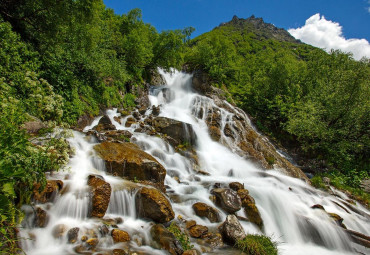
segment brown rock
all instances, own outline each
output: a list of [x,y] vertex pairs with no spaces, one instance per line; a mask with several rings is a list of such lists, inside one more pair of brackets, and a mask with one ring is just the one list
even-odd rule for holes
[[239,210],[240,210],[242,205],[241,200],[235,191],[234,191],[230,189],[220,188],[216,188],[211,191],[212,194],[216,196],[216,205],[220,206],[222,209],[229,213],[234,213]]
[[175,255],[179,255],[183,254],[183,249],[180,243],[170,231],[165,228],[162,224],[156,224],[151,228],[150,232],[153,239],[160,247],[162,249],[163,249],[167,250],[170,254]]
[[56,195],[63,187],[63,182],[60,180],[47,180],[47,183],[44,189],[40,192],[41,184],[38,183],[34,185],[33,198],[36,201],[41,203],[52,202],[54,199]]
[[128,254],[125,250],[119,249],[114,249],[113,251],[113,255],[128,255]]
[[55,226],[52,231],[52,234],[54,238],[58,238],[62,237],[67,230],[67,226],[63,224],[59,224]]
[[196,225],[192,227],[189,230],[189,235],[192,237],[196,238],[200,238],[207,234],[208,232],[208,228],[205,226],[200,225]]
[[204,240],[206,244],[213,248],[213,249],[222,247],[224,245],[222,239],[222,237],[220,233],[210,233],[210,232],[203,236],[203,240]]
[[36,118],[34,118],[34,120],[26,122],[23,124],[22,128],[25,129],[27,133],[32,134],[36,134],[42,129],[47,127],[42,121]]
[[181,255],[199,255],[200,254],[197,250],[193,249],[189,250],[187,250]]
[[111,193],[111,188],[110,184],[106,182],[101,178],[97,177],[99,176],[90,175],[88,178],[88,185],[93,188],[92,189],[92,204],[91,202],[92,207],[90,216],[92,217],[96,217],[100,218],[104,217],[104,216],[109,204]]
[[322,205],[318,204],[316,204],[310,207],[313,209],[320,209],[324,211],[325,211],[325,209]]
[[244,189],[244,185],[238,182],[233,182],[229,184],[229,187],[233,190],[237,192],[238,190],[243,189]]
[[189,229],[197,224],[196,223],[194,220],[189,220],[191,221],[187,221],[186,224],[186,228]]
[[250,222],[251,222],[255,224],[260,228],[262,228],[263,224],[263,221],[261,217],[258,209],[255,204],[255,200],[249,195],[245,196],[242,201],[242,205],[244,208],[244,210]]
[[136,210],[138,213],[139,217],[148,218],[153,220],[159,223],[165,223],[171,221],[175,215],[172,209],[172,207],[168,199],[158,190],[154,188],[148,188],[144,187],[138,191],[136,197]]
[[[67,234],[68,243],[72,243],[72,244],[77,242],[79,230],[81,230],[77,227],[70,229]],[[86,239],[85,241],[87,241],[87,236]]]
[[107,172],[111,173],[116,176],[125,177],[131,180],[147,181],[164,186],[164,180],[166,173],[166,171],[162,165],[153,157],[140,149],[137,145],[130,143],[118,143],[104,142],[93,147],[101,157],[105,160]]
[[238,196],[240,197],[242,201],[247,198],[248,198],[249,194],[249,191],[246,189],[239,189],[237,192]]
[[93,249],[98,245],[99,241],[97,238],[91,238],[86,241],[86,246],[87,244],[88,249]]
[[205,217],[209,219],[212,223],[221,221],[218,210],[204,203],[198,202],[194,204],[193,205],[192,207],[195,212],[195,214],[201,217]]
[[111,233],[112,238],[115,243],[121,242],[125,242],[130,241],[130,238],[129,234],[125,231],[117,229],[113,229]]
[[107,130],[116,130],[116,128],[112,123],[110,119],[107,115],[104,115],[99,121],[98,125],[95,128],[94,126],[94,130],[98,131],[99,132]]
[[222,223],[219,227],[219,231],[221,234],[223,238],[224,242],[225,242],[231,245],[234,245],[238,239],[239,240],[244,239],[246,236],[245,232],[243,228],[235,215],[228,215],[224,223]]
[[49,219],[49,217],[46,211],[39,207],[38,206],[36,210],[35,221],[35,226],[38,227],[43,228],[47,226]]
[[136,119],[132,117],[128,117],[126,120],[125,125],[125,127],[131,127],[131,125],[135,124],[137,122]]

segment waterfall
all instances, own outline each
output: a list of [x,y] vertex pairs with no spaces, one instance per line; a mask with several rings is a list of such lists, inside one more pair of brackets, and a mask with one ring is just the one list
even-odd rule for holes
[[[255,200],[264,223],[263,232],[250,222],[240,221],[246,233],[269,235],[277,242],[280,254],[300,254],[305,255],[330,254],[356,254],[356,250],[365,253],[370,251],[351,242],[344,230],[336,225],[324,211],[310,208],[317,203],[323,205],[327,212],[335,213],[342,217],[347,228],[370,236],[370,213],[360,205],[350,205],[346,202],[347,196],[336,190],[336,196],[314,189],[302,180],[285,175],[278,168],[271,170],[262,170],[240,151],[239,147],[241,127],[236,126],[233,117],[238,116],[245,119],[254,130],[246,114],[223,100],[223,107],[212,99],[193,92],[191,85],[192,76],[178,71],[170,73],[160,71],[168,84],[151,88],[149,96],[150,106],[140,120],[143,120],[152,113],[152,106],[160,106],[159,117],[165,117],[190,124],[197,138],[194,149],[198,159],[198,169],[189,158],[183,155],[161,138],[140,132],[138,123],[126,127],[126,122],[130,116],[123,117],[116,109],[108,110],[107,114],[117,130],[126,130],[132,133],[131,141],[138,145],[143,150],[154,157],[168,171],[164,182],[176,216],[193,219],[199,224],[215,229],[220,223],[212,223],[195,215],[192,206],[195,202],[203,202],[212,205],[210,191],[215,183],[226,184],[239,181],[245,186]],[[114,223],[131,234],[132,239],[139,239],[143,245],[135,247],[150,254],[166,254],[151,247],[150,222],[138,218],[135,206],[135,184],[115,176],[109,175],[105,170],[104,162],[94,153],[93,146],[99,142],[93,139],[89,139],[82,133],[74,131],[74,137],[69,139],[71,146],[75,148],[75,155],[71,159],[67,169],[52,175],[48,179],[62,179],[64,183],[63,192],[56,197],[53,204],[39,205],[49,213],[49,224],[44,228],[38,228],[24,223],[21,230],[22,248],[29,254],[75,254],[73,244],[67,244],[66,237],[55,238],[55,229],[59,226],[68,229],[80,226],[80,235],[93,231],[103,224],[101,220],[88,217],[89,199],[89,192],[87,184],[87,177],[92,174],[102,176],[112,187],[112,193],[105,219],[123,219]],[[215,115],[221,116],[220,130],[227,130],[229,135],[221,131],[219,143],[213,140],[206,122]],[[99,239],[99,244],[102,249],[111,249],[120,246],[112,243],[112,239],[96,232]],[[98,124],[100,117],[83,130],[87,131]],[[227,215],[220,210],[223,222]],[[216,250],[209,254],[223,254]],[[238,211],[237,215],[244,216],[243,211]],[[185,128],[189,136],[190,129]],[[121,118],[120,124],[116,118]]]

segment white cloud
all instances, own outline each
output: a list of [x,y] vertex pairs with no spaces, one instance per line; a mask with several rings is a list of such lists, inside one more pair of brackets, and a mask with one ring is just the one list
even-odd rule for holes
[[289,29],[288,32],[297,39],[299,39],[303,42],[329,51],[332,49],[339,49],[345,52],[349,52],[353,53],[353,57],[358,60],[365,56],[365,57],[370,58],[370,46],[369,42],[365,39],[347,39],[343,37],[341,24],[328,20],[327,21],[323,15],[321,18],[320,14],[316,14],[307,19],[305,25],[302,27],[294,29]]

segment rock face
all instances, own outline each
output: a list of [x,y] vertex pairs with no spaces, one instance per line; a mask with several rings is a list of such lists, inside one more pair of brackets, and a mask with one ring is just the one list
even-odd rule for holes
[[234,191],[230,189],[220,188],[216,188],[211,191],[212,194],[216,196],[216,205],[220,206],[222,209],[229,213],[234,213],[239,210],[241,209],[242,204],[241,200],[235,191]]
[[108,172],[116,176],[124,177],[131,180],[140,181],[147,181],[164,187],[164,180],[166,173],[166,171],[162,165],[153,157],[140,149],[137,145],[130,143],[118,143],[104,142],[93,147],[97,152],[105,161],[107,172]]
[[156,224],[151,228],[150,232],[153,239],[160,247],[162,249],[163,249],[167,250],[170,254],[175,255],[180,255],[184,252],[182,247],[180,243],[170,231],[165,228],[162,224]]
[[125,231],[118,229],[113,229],[111,233],[112,238],[115,243],[121,242],[125,242],[130,241],[130,237],[128,233]]
[[225,243],[227,243],[231,245],[235,244],[237,240],[240,240],[246,237],[245,231],[244,230],[240,223],[235,215],[228,215],[224,223],[222,223],[219,227],[219,231],[221,234]]
[[112,123],[110,119],[107,115],[104,115],[99,121],[98,125],[95,127],[94,128],[95,130],[99,132],[109,130],[115,130],[116,128]]
[[52,202],[57,194],[63,187],[63,182],[60,180],[48,180],[46,185],[44,189],[41,191],[39,191],[41,184],[35,184],[34,189],[33,196],[34,200],[41,203]]
[[92,189],[91,205],[92,205],[90,216],[92,217],[96,217],[101,218],[104,216],[109,204],[111,193],[111,187],[109,183],[105,182],[102,178],[102,177],[90,175],[88,178],[88,185],[93,188]]
[[155,117],[151,122],[151,124],[155,129],[157,132],[168,135],[169,136],[175,140],[174,144],[171,145],[176,146],[180,144],[188,143],[190,145],[195,145],[196,141],[196,135],[192,128],[190,124],[175,120],[164,117]]
[[240,198],[242,202],[242,205],[247,216],[249,221],[255,224],[261,229],[263,226],[263,221],[261,217],[258,209],[255,204],[255,201],[253,197],[249,195],[249,191],[246,189],[240,189],[236,192]]
[[152,219],[154,221],[160,223],[165,223],[171,221],[175,215],[172,209],[171,203],[169,201],[160,191],[154,188],[148,188],[144,187],[139,190],[136,196],[136,210],[139,216],[140,217]]
[[192,207],[196,215],[197,215],[201,217],[205,217],[209,219],[212,223],[221,221],[220,218],[218,210],[204,203],[198,202],[194,204],[193,205]]

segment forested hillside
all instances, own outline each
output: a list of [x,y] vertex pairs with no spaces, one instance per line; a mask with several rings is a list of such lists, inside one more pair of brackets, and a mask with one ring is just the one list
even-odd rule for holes
[[251,116],[258,129],[269,136],[278,144],[285,147],[296,156],[299,164],[315,174],[330,173],[339,184],[358,187],[360,181],[369,176],[370,78],[370,59],[355,61],[351,55],[336,51],[329,53],[297,41],[286,32],[253,17],[245,20],[236,17],[211,31],[191,40],[192,28],[159,32],[151,25],[143,22],[140,10],[135,9],[124,15],[117,15],[110,9],[106,8],[102,0],[74,0],[58,1],[42,0],[30,1],[5,0],[0,2],[0,190],[0,247],[6,247],[14,253],[15,227],[22,218],[21,205],[29,202],[35,183],[45,184],[45,171],[56,170],[66,163],[71,152],[63,135],[51,136],[38,143],[35,134],[27,134],[23,127],[24,123],[36,120],[42,121],[44,126],[37,135],[47,134],[56,126],[74,126],[82,115],[95,116],[102,110],[111,107],[127,108],[134,107],[139,88],[150,82],[158,67],[168,70],[172,67],[189,71],[201,70],[209,75],[213,85],[226,91],[230,100]]
[[350,54],[334,51],[329,54],[322,50],[297,41],[285,31],[263,22],[261,18],[238,19],[235,15],[232,21],[222,24],[213,30],[194,39],[186,56],[186,62],[191,70],[202,69],[207,72],[212,79],[214,85],[223,88],[229,92],[233,101],[246,112],[252,116],[258,128],[272,137],[278,143],[290,149],[291,154],[297,154],[298,163],[305,166],[306,170],[317,174],[326,171],[334,172],[339,171],[340,183],[357,187],[362,179],[368,176],[369,170],[370,79],[370,59],[355,61]]

